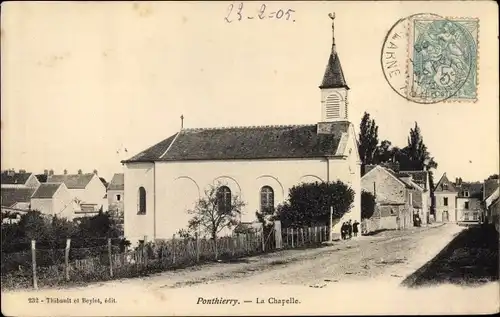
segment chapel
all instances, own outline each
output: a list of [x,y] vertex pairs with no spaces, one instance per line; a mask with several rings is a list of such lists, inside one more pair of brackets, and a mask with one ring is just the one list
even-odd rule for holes
[[321,118],[316,122],[305,125],[287,125],[211,128],[181,128],[178,132],[124,161],[124,226],[126,239],[137,242],[146,236],[150,239],[168,239],[180,229],[185,229],[191,216],[187,213],[210,185],[217,185],[222,204],[231,202],[233,195],[238,195],[245,203],[241,221],[246,222],[256,221],[255,212],[270,206],[276,206],[286,199],[290,188],[303,182],[341,181],[349,185],[356,192],[352,207],[332,230],[336,232],[340,230],[340,224],[347,219],[361,221],[360,201],[361,191],[360,161],[354,127],[349,118],[348,86],[341,65],[336,46],[333,20],[334,16],[330,15],[332,19],[332,41],[325,72],[320,87],[320,99],[317,106],[321,108]]

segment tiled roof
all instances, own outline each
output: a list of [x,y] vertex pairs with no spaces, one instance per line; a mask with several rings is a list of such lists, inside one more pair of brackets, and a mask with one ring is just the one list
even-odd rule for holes
[[23,202],[30,202],[30,199],[34,192],[36,188],[30,188],[25,187],[21,188],[1,188],[1,205],[5,207],[10,207],[16,203]]
[[401,173],[404,173],[412,176],[412,180],[420,186],[427,190],[428,190],[427,186],[428,172],[426,171],[401,171]]
[[317,125],[266,126],[199,129],[185,129],[138,154],[125,162],[172,161],[195,160],[259,159],[284,158],[315,158],[329,156],[335,156],[342,134],[348,132],[350,123],[346,121],[332,122],[332,134],[317,134]]
[[94,176],[96,174],[90,173],[84,174],[70,174],[56,175],[52,175],[47,178],[47,183],[64,183],[68,189],[84,189]]
[[484,181],[484,199],[488,198],[499,186],[499,180],[497,179],[489,179]]
[[10,173],[7,171],[5,171],[1,173],[1,184],[25,184],[28,179],[31,175],[33,173]]
[[[455,185],[458,191],[458,196],[456,197],[467,198],[475,198],[482,199],[483,195],[483,184],[478,182],[474,183],[472,183],[462,182],[460,186]],[[469,194],[469,196],[465,196],[464,193],[467,191]]]
[[44,183],[47,182],[48,175],[46,174],[39,174],[35,175],[38,180],[40,183]]
[[113,176],[112,180],[110,182],[107,189],[110,190],[123,190],[124,188],[124,174],[122,173],[115,173]]
[[438,182],[435,187],[435,192],[447,191],[450,192],[458,192],[458,191],[455,187],[452,182],[450,182],[446,175],[446,173],[444,173],[440,180]]
[[32,197],[32,198],[37,199],[48,199],[53,197],[56,192],[62,184],[60,183],[42,183],[35,192]]
[[319,88],[345,88],[349,89],[346,82],[338,55],[333,47],[331,54],[330,54],[329,58],[328,63],[324,74],[322,82]]

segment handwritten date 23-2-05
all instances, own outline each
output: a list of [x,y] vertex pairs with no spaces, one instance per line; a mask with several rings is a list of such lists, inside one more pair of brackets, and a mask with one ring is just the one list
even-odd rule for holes
[[295,11],[291,9],[268,10],[266,4],[262,4],[259,9],[255,13],[255,15],[247,15],[245,11],[243,2],[237,5],[231,4],[228,7],[228,12],[224,19],[228,24],[234,21],[250,20],[255,19],[263,20],[264,19],[289,20],[295,22],[292,15]]

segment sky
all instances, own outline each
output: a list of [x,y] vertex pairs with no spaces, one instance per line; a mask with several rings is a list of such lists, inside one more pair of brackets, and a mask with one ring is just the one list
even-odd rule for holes
[[[231,2],[184,2],[32,3],[2,2],[1,47],[1,130],[2,168],[24,169],[39,173],[46,169],[54,169],[56,173],[98,170],[108,181],[115,172],[122,172],[121,161],[178,132],[183,114],[185,128],[317,123],[321,118],[319,88],[331,48],[331,22],[327,12],[336,12],[335,33],[338,54],[349,86],[349,118],[358,130],[362,115],[367,110],[379,126],[379,139],[389,139],[394,145],[405,146],[409,130],[418,122],[428,149],[438,163],[437,178],[445,171],[450,178],[459,177],[471,181],[482,180],[499,170],[499,131],[497,11],[494,2],[484,2],[480,5],[464,2],[454,3],[453,7],[437,2],[425,2],[426,10],[449,16],[471,16],[480,18],[478,102],[472,103],[418,104],[404,99],[393,91],[383,76],[380,60],[381,49],[385,35],[398,19],[421,11],[423,3],[404,3],[394,2],[265,2],[266,13],[293,10],[289,19],[237,19],[238,1],[230,16],[231,23],[225,21]],[[244,2],[242,15],[256,17],[263,2]]]

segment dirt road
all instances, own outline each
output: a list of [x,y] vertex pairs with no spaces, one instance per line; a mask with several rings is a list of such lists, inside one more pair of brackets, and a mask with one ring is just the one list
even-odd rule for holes
[[[498,283],[492,283],[481,288],[465,289],[453,286],[444,286],[414,290],[400,286],[403,279],[418,269],[438,253],[463,228],[453,225],[439,227],[415,229],[411,231],[384,232],[372,237],[362,237],[323,248],[303,250],[288,250],[245,259],[232,263],[214,263],[187,269],[168,272],[145,278],[106,282],[85,287],[60,290],[46,290],[3,293],[2,301],[6,303],[9,310],[3,310],[9,315],[19,315],[17,308],[33,308],[33,315],[40,315],[41,310],[48,315],[62,315],[74,312],[77,306],[79,315],[98,314],[105,315],[210,314],[315,314],[436,313],[464,313],[493,312],[498,309]],[[73,303],[49,304],[46,297],[69,299]],[[44,300],[44,304],[27,304],[29,297]],[[82,298],[95,299],[82,304]]]

